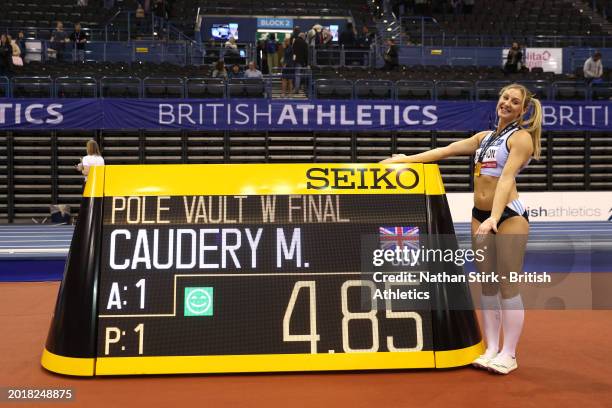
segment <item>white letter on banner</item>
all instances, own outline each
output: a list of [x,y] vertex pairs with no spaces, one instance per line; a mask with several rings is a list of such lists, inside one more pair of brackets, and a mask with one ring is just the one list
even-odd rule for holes
[[384,126],[386,125],[386,112],[392,110],[392,107],[388,105],[374,105],[374,110],[376,110],[380,112],[380,120],[379,125]]
[[33,104],[26,107],[25,112],[25,118],[28,123],[38,124],[42,124],[44,120],[38,119],[36,119],[32,117],[32,111],[35,109],[41,109],[45,106],[41,104]]
[[316,107],[312,104],[300,104],[296,106],[296,108],[301,110],[302,112],[302,125],[307,125],[309,124],[308,113],[310,110],[314,110]]
[[[197,124],[190,117],[193,113],[193,109],[191,105],[182,103],[178,105],[179,111],[179,124],[185,123],[181,119],[184,118],[189,122],[194,125]],[[187,112],[183,112],[185,107]]]
[[237,104],[235,109],[237,114],[242,116],[245,119],[241,121],[237,120],[234,120],[234,123],[239,125],[243,125],[248,124],[249,120],[249,116],[240,109],[243,108],[248,108],[248,104]]
[[545,126],[550,125],[556,125],[557,121],[555,113],[556,113],[555,107],[553,106],[546,105],[544,106],[543,107],[543,125]]
[[430,119],[431,120],[424,120],[421,124],[428,125],[433,125],[438,123],[438,117],[436,113],[437,109],[438,108],[434,105],[428,105],[423,108],[423,116],[424,116]]
[[0,103],[0,124],[5,124],[6,122],[5,116],[5,111],[7,108],[10,109],[12,108],[12,104],[6,103]]
[[267,124],[270,125],[272,121],[271,116],[272,118],[272,114],[271,105],[268,104],[268,108],[267,112],[258,113],[257,108],[258,104],[254,104],[254,123],[256,126],[258,116],[268,117],[267,118]]
[[129,260],[126,259],[123,264],[117,264],[115,261],[116,236],[120,234],[125,236],[127,240],[131,239],[131,235],[129,231],[125,229],[114,230],[111,234],[110,239],[110,254],[109,258],[111,268],[115,270],[123,270],[128,268],[129,264]]
[[572,125],[576,125],[576,124],[571,118],[571,117],[573,113],[573,108],[570,106],[560,106],[560,125],[564,126],[563,125],[564,123],[564,119],[565,119]]
[[415,121],[410,119],[409,116],[410,111],[419,110],[418,106],[411,105],[404,108],[402,115],[403,120],[405,124],[410,125],[415,125],[419,124],[419,121]]
[[[173,113],[173,106],[170,104],[159,104],[158,108],[159,110],[159,116],[158,123],[161,124],[170,124],[174,123],[175,119],[175,117]],[[171,119],[167,121],[166,121],[162,118],[165,116],[169,116]],[[164,111],[164,109],[168,109],[168,111]]]
[[589,124],[587,124],[591,126],[594,127],[596,126],[596,112],[597,110],[603,108],[600,106],[587,106],[586,105],[585,110],[590,110],[591,112],[591,120]]
[[335,105],[330,105],[329,108],[330,108],[329,112],[324,112],[323,110],[324,106],[322,105],[318,105],[317,108],[317,122],[318,126],[323,124],[323,119],[328,117],[329,121],[330,126],[331,125],[335,125]]
[[206,104],[207,107],[212,107],[213,109],[213,124],[216,125],[217,123],[217,108],[225,106],[224,104],[214,104],[210,103],[212,104]]
[[284,104],[281,113],[278,120],[277,124],[282,125],[285,120],[290,120],[292,125],[297,125],[297,121],[294,110],[292,105],[290,105]]
[[372,125],[371,114],[371,105],[358,105],[357,108],[357,125]]
[[340,124],[343,125],[354,125],[355,123],[355,121],[354,120],[350,120],[346,118],[346,106],[344,105],[340,105]]
[[48,124],[59,124],[63,122],[63,114],[55,109],[62,109],[64,105],[60,104],[50,104],[47,108],[47,113],[55,118],[53,119],[47,119],[46,122]]

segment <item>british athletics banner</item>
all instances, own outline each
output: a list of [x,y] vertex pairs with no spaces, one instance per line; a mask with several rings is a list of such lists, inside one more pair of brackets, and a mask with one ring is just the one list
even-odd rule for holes
[[[126,130],[130,129],[159,130],[219,130],[252,131],[280,130],[291,131],[382,131],[405,130],[473,131],[491,128],[495,120],[495,102],[332,100],[281,101],[262,99],[236,99],[231,101],[215,99],[4,99],[0,100],[0,130],[66,130],[75,129]],[[612,102],[551,102],[544,103],[544,130],[562,130],[609,131],[612,118]]]

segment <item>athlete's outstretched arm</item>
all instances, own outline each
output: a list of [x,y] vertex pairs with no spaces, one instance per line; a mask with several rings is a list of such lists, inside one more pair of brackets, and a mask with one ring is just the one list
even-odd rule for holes
[[399,154],[381,161],[381,163],[426,163],[439,161],[448,157],[473,154],[478,148],[481,140],[487,132],[480,132],[470,137],[459,141],[457,141],[452,143],[445,147],[437,148],[418,154],[408,156],[401,154]]

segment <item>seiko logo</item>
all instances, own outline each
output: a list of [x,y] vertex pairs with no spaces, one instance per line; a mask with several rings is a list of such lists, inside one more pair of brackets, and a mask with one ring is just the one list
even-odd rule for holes
[[410,190],[416,187],[419,183],[419,175],[413,168],[401,168],[399,169],[389,168],[312,168],[307,171],[306,175],[308,180],[307,185],[307,189],[314,189],[318,190],[327,189],[368,189],[381,190],[379,189],[393,190],[397,189]]

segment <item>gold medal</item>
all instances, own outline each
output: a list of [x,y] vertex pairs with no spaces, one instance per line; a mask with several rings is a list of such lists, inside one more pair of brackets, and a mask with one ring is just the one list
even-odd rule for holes
[[482,163],[481,162],[477,162],[475,165],[474,170],[474,175],[476,176],[480,176],[480,172],[482,165]]

